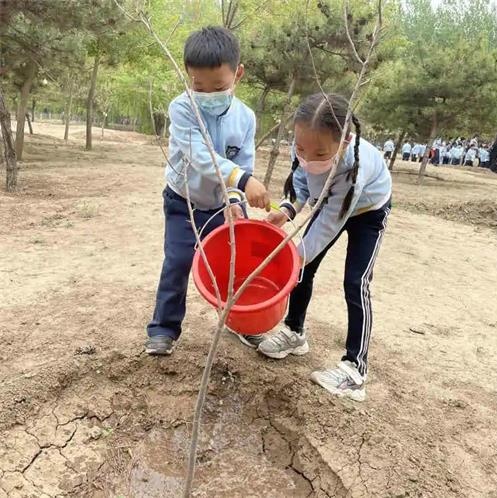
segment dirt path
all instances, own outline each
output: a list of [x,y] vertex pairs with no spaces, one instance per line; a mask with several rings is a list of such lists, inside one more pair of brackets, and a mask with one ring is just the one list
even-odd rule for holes
[[[415,185],[412,165],[401,164],[395,176],[395,207],[377,266],[374,284],[375,322],[367,403],[357,404],[335,400],[307,380],[311,369],[337,362],[343,347],[346,316],[342,285],[345,239],[326,260],[318,278],[308,323],[312,343],[310,355],[281,362],[266,360],[228,336],[223,339],[211,382],[197,477],[196,497],[374,496],[381,497],[497,497],[497,304],[497,233],[492,212],[497,203],[497,176],[476,170],[428,169],[431,176],[421,188]],[[116,497],[178,497],[181,493],[192,410],[214,322],[213,313],[191,288],[185,332],[172,358],[151,359],[143,354],[144,327],[151,314],[162,255],[162,158],[159,150],[144,136],[111,131],[92,153],[82,151],[81,128],[75,127],[69,145],[61,142],[62,126],[35,122],[36,136],[29,137],[18,195],[0,195],[0,498],[69,496]],[[275,186],[285,177],[287,164],[282,160],[276,173]]]

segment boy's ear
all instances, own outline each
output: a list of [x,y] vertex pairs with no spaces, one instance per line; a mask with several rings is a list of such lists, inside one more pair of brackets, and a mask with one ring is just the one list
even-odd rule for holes
[[235,79],[235,83],[237,83],[241,80],[244,75],[245,70],[243,64],[239,64],[237,69]]

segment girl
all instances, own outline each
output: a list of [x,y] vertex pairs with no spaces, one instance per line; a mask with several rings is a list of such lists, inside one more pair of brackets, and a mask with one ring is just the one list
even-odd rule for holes
[[[283,327],[273,335],[252,337],[253,346],[258,342],[258,351],[268,357],[281,359],[290,354],[303,355],[309,351],[304,324],[306,313],[312,294],[314,276],[326,254],[344,231],[349,235],[345,265],[344,289],[348,310],[348,330],[345,353],[337,367],[311,373],[311,379],[335,395],[349,397],[358,401],[364,400],[368,353],[372,324],[372,313],[369,287],[372,277],[374,264],[380,247],[390,209],[391,178],[381,153],[371,144],[361,138],[361,128],[357,117],[351,116],[355,129],[355,136],[348,134],[348,143],[340,159],[336,175],[326,201],[310,222],[303,239],[306,257],[303,279],[292,292],[287,316]],[[281,205],[282,212],[270,214],[268,221],[281,227],[288,218],[294,218],[307,202],[312,205],[319,196],[336,156],[343,127],[349,129],[350,123],[345,121],[348,105],[346,98],[332,94],[325,98],[321,93],[309,96],[297,109],[295,119],[294,161],[284,189],[286,199]],[[246,343],[248,336],[240,338]]]

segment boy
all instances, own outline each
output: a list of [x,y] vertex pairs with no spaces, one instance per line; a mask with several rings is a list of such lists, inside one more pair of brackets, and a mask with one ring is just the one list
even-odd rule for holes
[[[169,160],[166,170],[167,186],[163,192],[166,224],[164,260],[158,288],[155,309],[152,321],[147,326],[148,339],[145,348],[147,353],[154,355],[170,355],[181,333],[181,325],[185,315],[185,303],[189,276],[196,242],[190,219],[186,198],[186,177],[194,213],[194,221],[199,230],[224,204],[222,190],[208,149],[203,138],[189,98],[186,92],[172,101],[169,107],[170,127]],[[238,41],[229,30],[219,27],[208,27],[189,35],[184,48],[184,64],[189,77],[194,98],[211,139],[226,187],[244,191],[250,206],[269,209],[269,197],[263,185],[252,176],[255,151],[254,139],[255,127],[254,112],[233,96],[234,87],[243,75],[244,69],[240,62],[240,50]],[[225,222],[222,211],[212,219],[202,232],[204,236]],[[239,204],[230,207],[235,218],[241,218],[243,214]]]

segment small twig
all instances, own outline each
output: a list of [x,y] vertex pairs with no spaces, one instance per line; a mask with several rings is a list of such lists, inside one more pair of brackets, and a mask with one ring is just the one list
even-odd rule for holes
[[157,131],[153,114],[152,97],[152,80],[150,80],[149,85],[149,92],[148,96],[149,104],[149,110],[152,123],[153,129],[156,139],[157,144],[158,144],[165,159],[170,168],[179,176],[184,175],[184,172],[178,172],[175,168],[170,161],[162,141],[162,137],[159,135]]
[[182,16],[180,16],[177,20],[171,31],[168,36],[165,42],[166,46],[172,38],[182,21]]
[[[275,125],[264,134],[258,141],[255,146],[255,150],[257,150],[271,134],[275,132],[279,128],[281,121],[278,121]],[[293,117],[293,113],[285,119],[285,126]]]
[[[307,20],[308,18],[308,14],[309,0],[307,0],[306,4],[305,15],[305,23],[306,43],[311,61],[316,82],[324,98],[327,103],[339,130],[342,132],[342,126],[337,117],[334,111],[334,109],[329,99],[328,94],[324,90],[321,84],[319,76],[317,70],[309,39],[308,26]],[[322,106],[322,103],[316,111],[317,116]]]
[[410,331],[416,334],[423,335],[424,335],[427,333],[424,331],[412,328],[409,328]]
[[[351,46],[353,53],[357,60],[362,66],[366,62],[362,60],[357,51],[354,41],[353,41],[349,30],[348,21],[348,0],[344,0],[344,20],[347,37]],[[379,23],[381,24],[382,20],[381,19],[381,4],[379,10],[380,11],[379,16]]]
[[233,30],[233,31],[237,29],[249,19],[258,12],[263,9],[269,4],[270,0],[266,0],[266,1],[257,6],[252,12],[248,14],[244,17],[236,24],[229,29]]

